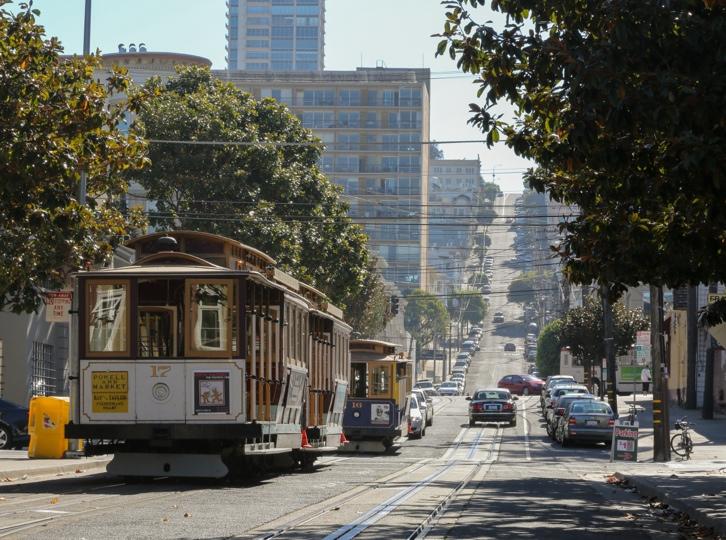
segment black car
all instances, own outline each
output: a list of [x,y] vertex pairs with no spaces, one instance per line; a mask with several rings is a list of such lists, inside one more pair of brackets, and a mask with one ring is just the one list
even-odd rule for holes
[[506,343],[504,347],[504,350],[508,352],[511,352],[516,351],[516,345],[513,343]]
[[28,409],[5,400],[0,399],[0,449],[20,448],[28,444],[29,439],[28,432]]
[[505,389],[498,388],[494,389],[485,389],[475,391],[471,397],[465,398],[471,401],[469,408],[469,425],[474,426],[477,421],[484,422],[508,422],[510,426],[516,426],[517,421],[516,412],[517,410],[515,402],[518,398]]

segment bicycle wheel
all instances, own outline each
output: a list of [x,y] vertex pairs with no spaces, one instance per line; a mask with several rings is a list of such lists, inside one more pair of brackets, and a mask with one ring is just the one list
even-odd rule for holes
[[671,448],[673,452],[677,455],[681,457],[687,457],[690,452],[692,445],[690,438],[682,433],[677,433],[671,437]]

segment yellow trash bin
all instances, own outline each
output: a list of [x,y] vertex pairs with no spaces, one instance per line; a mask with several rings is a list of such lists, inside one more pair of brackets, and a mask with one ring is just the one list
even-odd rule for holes
[[36,396],[31,399],[29,410],[29,419],[28,428],[30,436],[28,451],[28,457],[34,458],[58,459],[63,458],[69,446],[69,441],[65,437],[65,425],[69,422],[70,410],[70,398],[58,396]]

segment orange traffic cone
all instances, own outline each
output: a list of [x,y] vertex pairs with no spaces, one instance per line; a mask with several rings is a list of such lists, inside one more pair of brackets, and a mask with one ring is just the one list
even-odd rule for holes
[[340,437],[340,444],[343,445],[348,444],[349,442],[345,436],[344,432],[341,432]]
[[304,448],[312,448],[312,447],[309,443],[307,434],[306,429],[303,429],[301,433],[301,447]]

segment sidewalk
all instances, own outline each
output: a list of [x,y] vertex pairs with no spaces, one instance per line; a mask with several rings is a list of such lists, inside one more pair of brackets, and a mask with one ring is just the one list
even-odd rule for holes
[[[653,457],[652,396],[636,396],[640,426],[638,464],[617,463],[615,476],[634,487],[642,496],[650,498],[654,497],[676,510],[685,513],[693,520],[704,526],[713,528],[715,533],[726,538],[726,418],[721,416],[711,420],[701,419],[701,410],[687,410],[671,405],[670,410],[670,422],[671,428],[676,420],[686,415],[693,425],[692,438],[695,443],[691,461],[683,461],[675,455],[671,455],[671,461],[666,463],[654,463]],[[626,414],[633,397],[619,397],[618,407],[621,414]],[[677,431],[671,430],[671,436]]]
[[105,472],[105,467],[111,458],[106,456],[57,459],[30,459],[26,450],[0,450],[0,482],[9,482],[47,476],[56,476],[66,474],[78,474],[86,472]]

